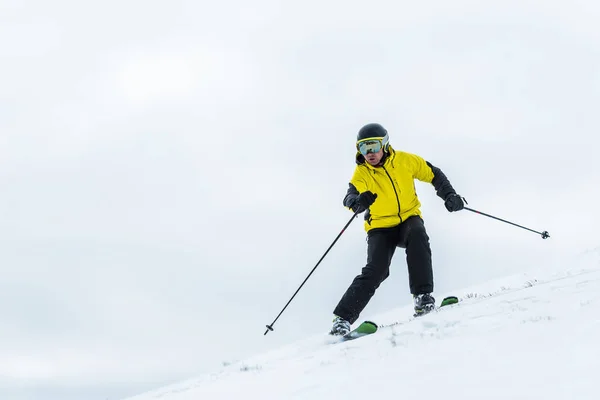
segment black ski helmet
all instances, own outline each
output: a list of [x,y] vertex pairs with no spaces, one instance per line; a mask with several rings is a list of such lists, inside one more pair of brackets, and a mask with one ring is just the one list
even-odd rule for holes
[[361,128],[358,133],[357,138],[357,143],[363,139],[372,138],[382,138],[383,148],[387,152],[389,144],[389,138],[387,130],[381,125],[377,123],[369,123]]

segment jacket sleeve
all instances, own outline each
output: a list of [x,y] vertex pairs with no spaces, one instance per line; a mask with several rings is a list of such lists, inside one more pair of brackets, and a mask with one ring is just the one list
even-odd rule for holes
[[434,187],[438,196],[445,200],[450,194],[454,194],[456,193],[454,189],[445,174],[441,170],[419,156],[411,154],[413,168],[413,176],[417,179],[424,182],[431,183]]
[[427,166],[432,170],[434,176],[431,182],[436,190],[437,195],[441,198],[445,200],[450,194],[456,194],[456,192],[449,181],[445,174],[438,168],[434,166],[429,162],[426,162]]
[[345,196],[343,200],[343,205],[346,207],[351,208],[354,203],[358,197],[359,193],[355,186],[351,183],[349,183],[349,187]]
[[349,184],[349,187],[345,196],[343,200],[343,205],[346,207],[351,208],[359,194],[367,190],[367,186],[362,175],[357,167]]

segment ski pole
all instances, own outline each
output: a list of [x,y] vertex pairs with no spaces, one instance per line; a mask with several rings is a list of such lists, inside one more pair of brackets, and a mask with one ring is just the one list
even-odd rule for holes
[[547,239],[550,235],[547,231],[539,232],[522,226],[505,220],[473,209],[466,207],[464,207],[464,209],[472,212],[492,218],[501,221],[521,228],[535,233],[540,234],[543,239]]
[[309,274],[284,307],[279,314],[275,319],[270,325],[266,325],[267,329],[264,334],[265,335],[270,331],[274,331],[273,326],[286,309],[297,294],[325,257],[337,241],[345,231],[354,219],[361,211],[357,210],[338,235]]

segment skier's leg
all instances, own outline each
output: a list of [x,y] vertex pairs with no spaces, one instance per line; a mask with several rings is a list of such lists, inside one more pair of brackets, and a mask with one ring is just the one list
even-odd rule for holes
[[335,309],[334,314],[352,323],[356,321],[362,311],[366,306],[378,287],[389,275],[389,267],[397,244],[398,232],[396,228],[387,228],[383,229],[377,229],[369,232],[368,236],[367,257],[367,262],[360,275],[356,276]]
[[434,288],[431,250],[428,236],[422,218],[418,216],[414,216],[409,218],[400,225],[400,247],[406,248],[406,256],[408,269],[410,290],[413,295],[432,293]]

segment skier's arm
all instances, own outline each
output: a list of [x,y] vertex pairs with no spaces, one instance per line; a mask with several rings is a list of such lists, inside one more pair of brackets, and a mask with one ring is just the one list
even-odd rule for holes
[[450,194],[457,194],[446,176],[441,170],[419,156],[412,154],[410,155],[413,167],[413,174],[416,179],[427,183],[431,183],[434,187],[438,196],[444,200],[446,200]]
[[349,187],[345,196],[343,200],[343,205],[346,207],[351,208],[355,203],[359,195],[359,193],[355,186],[351,183],[349,183]]
[[449,181],[445,174],[438,168],[434,166],[429,162],[426,162],[427,165],[431,170],[434,176],[431,182],[435,189],[438,196],[444,200],[448,199],[448,196],[452,194],[456,194],[456,192]]
[[343,200],[343,204],[345,207],[352,208],[360,194],[361,193],[367,191],[368,189],[366,184],[357,167],[349,184],[347,192]]

